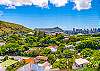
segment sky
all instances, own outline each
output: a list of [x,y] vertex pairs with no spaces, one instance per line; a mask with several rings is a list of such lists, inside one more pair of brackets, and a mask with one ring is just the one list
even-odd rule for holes
[[33,29],[36,28],[46,28],[59,27],[66,30],[71,30],[73,28],[80,28],[85,29],[96,28],[100,28],[100,0],[0,0],[0,20],[6,21],[14,23],[20,24]]

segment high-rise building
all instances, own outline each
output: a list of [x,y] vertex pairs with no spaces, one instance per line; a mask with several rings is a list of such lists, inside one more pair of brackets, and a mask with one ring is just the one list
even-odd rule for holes
[[98,28],[98,32],[100,32],[100,28]]

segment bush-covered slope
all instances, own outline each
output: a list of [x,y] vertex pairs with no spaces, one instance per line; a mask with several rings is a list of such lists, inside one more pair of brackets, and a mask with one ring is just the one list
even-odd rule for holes
[[3,35],[16,33],[25,33],[32,32],[32,30],[21,25],[16,24],[2,21],[0,21],[0,35]]

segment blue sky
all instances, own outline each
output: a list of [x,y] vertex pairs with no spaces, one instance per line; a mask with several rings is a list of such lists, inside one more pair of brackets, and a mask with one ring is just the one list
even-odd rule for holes
[[81,28],[99,28],[100,26],[100,7],[99,9],[100,5],[99,6],[100,2],[99,0],[93,0],[91,3],[91,8],[87,9],[83,9],[77,10],[79,9],[73,9],[73,8],[75,4],[76,3],[70,2],[68,3],[63,6],[56,7],[56,6],[50,3],[48,3],[48,7],[50,8],[39,7],[35,5],[30,5],[32,6],[28,5],[16,6],[16,8],[14,9],[10,8],[12,9],[6,9],[7,6],[2,4],[0,6],[0,12],[4,14],[0,16],[0,20],[11,22],[12,22],[24,25],[24,26],[29,27],[33,29],[34,28],[44,28],[53,27],[57,27],[57,26],[63,29]]

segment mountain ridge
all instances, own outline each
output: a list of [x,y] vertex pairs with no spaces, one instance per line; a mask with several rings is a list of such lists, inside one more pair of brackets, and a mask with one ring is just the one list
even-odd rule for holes
[[42,31],[47,32],[63,32],[65,30],[62,30],[62,29],[58,27],[53,27],[55,28],[35,28],[34,30]]
[[26,33],[34,31],[33,30],[18,24],[8,22],[2,21],[0,21],[0,35],[3,35],[17,33]]

